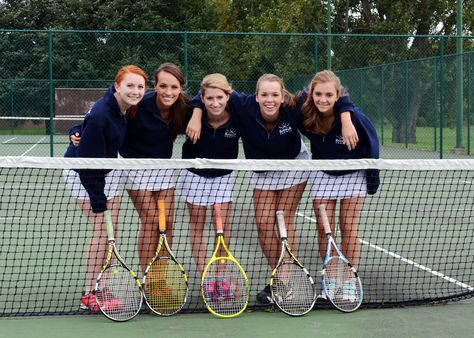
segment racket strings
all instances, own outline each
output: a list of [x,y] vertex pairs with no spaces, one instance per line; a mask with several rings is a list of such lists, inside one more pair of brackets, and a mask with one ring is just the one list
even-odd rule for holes
[[130,273],[130,272],[119,264],[114,264],[109,267],[103,272],[96,292],[97,302],[102,312],[108,317],[114,320],[123,321],[133,318],[140,310],[142,302],[142,295],[134,277]]
[[276,272],[272,280],[272,292],[275,303],[284,312],[291,315],[301,315],[306,313],[312,309],[315,299],[314,283],[306,270],[295,263],[291,260],[286,260],[281,266],[277,268]]
[[358,277],[345,261],[338,257],[331,257],[326,267],[324,275],[324,281],[326,293],[327,296],[334,306],[343,311],[348,312],[353,311],[359,307],[362,299],[362,286]]
[[238,264],[230,260],[220,258],[209,265],[202,282],[203,295],[207,306],[216,313],[222,316],[232,316],[240,313],[246,308],[248,299],[248,283],[245,275]]
[[145,288],[145,294],[147,303],[152,310],[157,313],[163,315],[170,315],[176,313],[185,305],[188,287],[185,274],[179,264],[172,260],[165,258],[158,260],[152,265],[147,273],[144,286]]

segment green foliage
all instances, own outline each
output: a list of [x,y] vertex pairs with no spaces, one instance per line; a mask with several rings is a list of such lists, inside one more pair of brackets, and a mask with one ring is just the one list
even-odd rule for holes
[[[443,53],[445,58],[446,97],[442,111],[452,111],[456,67],[451,55],[456,52],[456,39],[432,37],[407,37],[367,36],[367,34],[425,35],[432,34],[454,34],[456,26],[456,2],[451,0],[332,0],[331,20],[333,37],[330,41],[327,37],[327,1],[305,0],[155,0],[114,0],[0,0],[0,7],[0,42],[0,48],[3,52],[0,67],[2,76],[0,102],[3,111],[15,110],[18,115],[44,115],[48,113],[49,77],[49,64],[52,60],[54,86],[105,87],[110,81],[117,68],[124,64],[133,63],[141,66],[151,75],[154,69],[164,62],[174,62],[185,69],[190,94],[195,92],[202,77],[210,72],[222,72],[239,91],[254,92],[256,79],[263,73],[276,73],[285,79],[288,89],[296,91],[302,88],[316,71],[328,67],[328,53],[333,55],[331,59],[332,68],[340,74],[354,99],[376,121],[390,121],[395,128],[401,128],[408,108],[409,118],[419,124],[430,124],[436,119],[429,116],[432,103],[429,98],[439,92],[438,83],[433,80],[434,73],[439,77],[439,65],[433,60]],[[464,31],[472,34],[474,23],[474,1],[463,0]],[[53,55],[49,55],[49,32],[10,32],[5,29],[69,30],[52,33]],[[381,118],[379,112],[380,98],[372,94],[381,92],[381,85],[385,85],[385,117]],[[474,40],[464,39],[464,52],[474,51]],[[290,34],[242,34],[240,33],[270,32]],[[445,122],[453,126],[454,118],[446,116]],[[199,31],[229,33],[210,35]],[[25,103],[12,105],[12,101]],[[327,50],[331,40],[331,51]]]

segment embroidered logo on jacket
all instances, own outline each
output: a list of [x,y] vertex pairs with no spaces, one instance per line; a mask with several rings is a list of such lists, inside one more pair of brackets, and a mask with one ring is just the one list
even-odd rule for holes
[[280,135],[282,135],[288,133],[292,131],[291,125],[289,123],[285,122],[284,122],[278,126]]
[[227,138],[235,138],[237,137],[237,133],[235,129],[233,128],[227,128],[225,131],[224,137]]
[[338,144],[342,145],[344,144],[344,140],[342,135],[337,135],[335,139],[335,143]]

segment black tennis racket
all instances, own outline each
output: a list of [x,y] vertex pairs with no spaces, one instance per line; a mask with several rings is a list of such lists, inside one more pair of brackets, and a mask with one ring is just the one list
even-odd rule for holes
[[[94,291],[97,303],[102,313],[108,318],[114,321],[121,322],[129,320],[133,318],[139,313],[143,300],[143,296],[141,284],[136,275],[126,264],[118,252],[115,243],[111,212],[108,210],[104,212],[104,219],[106,224],[108,236],[108,249],[105,263],[97,279]],[[115,256],[115,263],[113,259]]]
[[276,215],[281,239],[281,253],[276,267],[273,271],[270,281],[272,296],[273,301],[281,311],[291,316],[301,316],[309,312],[314,306],[316,299],[316,293],[313,279],[308,271],[293,253],[287,239],[287,233],[283,211],[277,211]]
[[[343,312],[352,312],[359,308],[363,299],[363,290],[361,281],[356,270],[340,250],[333,238],[327,214],[325,205],[319,205],[319,211],[327,238],[327,249],[322,271],[322,288],[330,302],[339,310]],[[337,255],[332,255],[333,251]]]
[[[165,201],[160,199],[157,203],[158,207],[159,230],[160,236],[155,254],[144,272],[143,283],[146,303],[153,312],[160,315],[167,316],[173,315],[182,309],[186,302],[188,290],[188,280],[184,269],[177,259],[169,246],[166,235]],[[160,255],[160,251],[164,247],[168,254],[167,256]]]

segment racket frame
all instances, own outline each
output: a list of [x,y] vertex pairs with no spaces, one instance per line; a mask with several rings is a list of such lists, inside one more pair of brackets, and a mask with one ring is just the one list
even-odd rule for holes
[[[144,298],[147,305],[152,312],[161,316],[171,316],[179,312],[183,308],[186,303],[189,289],[188,278],[185,271],[183,267],[179,262],[170,247],[167,240],[166,233],[165,200],[157,200],[158,214],[158,227],[160,237],[158,243],[154,256],[148,265],[144,273],[143,279],[142,281]],[[160,311],[154,308],[150,305],[149,301],[146,296],[146,282],[147,276],[153,265],[156,261],[163,260],[168,260],[171,259],[178,267],[182,274],[182,278],[184,279],[185,287],[185,293],[183,299],[182,304],[172,312],[166,313]],[[163,247],[163,245],[169,255],[170,256],[161,256],[160,252]]]
[[[348,259],[342,252],[339,247],[336,243],[333,237],[328,218],[325,205],[321,204],[319,207],[319,211],[322,221],[327,240],[327,245],[326,252],[321,273],[322,277],[322,282],[321,282],[323,290],[327,298],[333,306],[337,309],[342,312],[349,313],[354,311],[358,309],[362,303],[363,299],[363,289],[361,280],[357,271],[350,261]],[[351,309],[341,307],[335,303],[328,290],[326,283],[326,269],[328,264],[331,259],[340,259],[348,266],[354,277],[359,285],[360,295],[357,300],[357,304]],[[333,248],[337,254],[337,256],[332,256],[331,254]]]
[[[238,316],[245,311],[248,305],[249,297],[249,282],[245,271],[238,261],[237,261],[228,248],[224,239],[224,233],[221,212],[221,205],[216,203],[214,206],[214,212],[216,224],[216,230],[217,242],[210,260],[203,271],[201,279],[201,294],[208,311],[218,318],[232,318]],[[244,290],[245,294],[245,304],[238,312],[230,314],[223,314],[218,312],[212,308],[212,302],[208,302],[206,299],[204,287],[206,277],[212,265],[218,261],[222,262],[225,261],[229,261],[237,266],[241,274],[244,278],[245,284]],[[227,256],[216,256],[222,246]]]
[[104,218],[107,229],[108,241],[108,246],[106,259],[104,264],[96,280],[95,289],[94,287],[93,293],[96,297],[96,301],[97,299],[97,295],[100,291],[99,289],[101,280],[103,275],[106,270],[112,267],[116,263],[112,264],[112,258],[115,257],[118,264],[128,271],[131,276],[134,280],[140,294],[140,300],[139,305],[134,313],[130,316],[126,318],[116,318],[112,316],[104,310],[100,303],[97,301],[97,304],[102,314],[109,319],[116,322],[123,322],[132,319],[140,312],[143,301],[144,295],[143,291],[142,286],[137,275],[125,262],[119,253],[116,246],[116,241],[114,236],[114,232],[111,213],[109,209],[104,212]]
[[[276,212],[277,222],[278,227],[281,241],[281,249],[279,259],[276,266],[273,270],[270,279],[269,283],[274,304],[283,312],[288,315],[296,317],[305,315],[313,309],[317,297],[316,293],[315,284],[313,279],[309,272],[293,253],[290,245],[288,242],[287,232],[284,217],[284,212],[280,210]],[[273,284],[280,267],[281,267],[285,264],[294,264],[300,268],[305,274],[311,284],[313,297],[312,301],[311,306],[304,311],[300,312],[291,312],[284,308],[280,303],[274,292]],[[289,259],[285,257],[287,253],[289,255]]]

